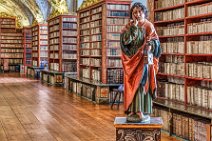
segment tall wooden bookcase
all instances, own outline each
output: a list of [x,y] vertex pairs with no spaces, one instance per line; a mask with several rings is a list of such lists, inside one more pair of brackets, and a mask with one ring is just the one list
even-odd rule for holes
[[51,70],[61,72],[69,72],[76,73],[77,71],[77,66],[76,62],[77,58],[77,16],[75,15],[60,15],[58,16],[53,18],[49,20],[48,19],[49,35],[49,70]]
[[129,15],[131,0],[118,0],[110,1],[112,0],[93,1],[84,1],[81,7],[78,12],[78,53],[78,60],[77,77],[67,76],[68,88],[71,91],[77,93],[77,95],[84,97],[94,102],[99,103],[107,103],[112,101],[113,89],[123,83],[123,72],[121,60],[120,55],[121,55],[120,40],[120,33],[122,29],[129,21]]
[[24,27],[22,31],[23,33],[23,39],[24,55],[24,60],[23,65],[26,66],[32,66],[32,32],[31,27]]
[[32,66],[28,66],[27,69],[27,76],[33,78],[39,79],[40,77],[40,71],[45,68],[48,68],[48,25],[45,23],[37,23],[31,27],[32,31]]
[[76,74],[77,72],[77,18],[76,14],[71,14],[73,15],[60,15],[55,17],[48,20],[49,50],[49,57],[48,55],[49,61],[49,70],[43,70],[42,73],[42,79],[43,81],[53,85],[58,84],[62,84],[64,83],[63,78],[64,74]]
[[48,25],[46,24],[37,24],[33,26],[32,27],[32,66],[36,67],[40,67],[42,68],[46,67],[43,65],[48,65]]
[[120,45],[120,34],[121,30],[124,26],[129,20],[129,13],[130,5],[131,1],[118,1],[104,0],[85,8],[83,8],[78,11],[79,27],[78,33],[79,39],[78,54],[79,58],[78,67],[78,76],[81,77],[100,82],[106,84],[110,84],[115,83],[119,84],[123,83],[123,74],[122,65],[120,57],[121,52]]
[[154,0],[154,23],[161,42],[163,53],[160,59],[160,67],[158,75],[158,91],[159,99],[155,101],[155,107],[161,107],[155,110],[155,114],[163,116],[164,119],[171,122],[164,127],[171,132],[169,134],[174,134],[183,138],[191,140],[205,140],[209,141],[211,137],[211,132],[212,114],[212,59],[212,17],[212,2],[209,0],[178,0],[174,1],[164,0]]
[[0,50],[1,66],[1,70],[6,71],[19,71],[19,65],[23,63],[23,52],[24,52],[22,44],[22,33],[18,32],[20,30],[16,30],[16,19],[11,17],[3,17],[1,18],[0,19],[0,31]]

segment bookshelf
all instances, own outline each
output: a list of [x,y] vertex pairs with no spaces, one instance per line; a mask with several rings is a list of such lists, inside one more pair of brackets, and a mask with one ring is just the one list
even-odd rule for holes
[[48,64],[48,28],[47,24],[37,24],[33,26],[32,27],[32,66],[37,67],[45,68]]
[[[101,1],[88,3],[91,1],[84,1],[81,7],[78,11],[78,20],[79,18],[78,27],[78,63],[77,72],[78,80],[88,80],[94,87],[94,93],[95,98],[91,98],[90,96],[84,96],[99,103],[104,100],[109,101],[109,93],[111,89],[109,86],[110,84],[114,84],[118,86],[123,83],[123,73],[121,60],[120,55],[121,55],[120,40],[120,34],[121,30],[129,21],[129,13],[131,1],[129,0],[113,0],[115,1],[107,0]],[[87,90],[91,91],[93,90],[93,86],[89,89],[89,85],[82,85],[81,95],[83,95],[83,91]],[[101,87],[99,84],[98,88],[95,86],[95,82],[100,84],[109,85],[102,87],[102,92],[106,94],[101,95],[96,91],[99,89],[101,94]]]
[[[164,112],[164,121],[170,120],[170,128],[167,124],[164,128],[170,132],[170,134],[174,134],[185,139],[194,140],[205,140],[209,141],[211,137],[210,128],[212,122],[210,117],[198,116],[198,110],[197,113],[193,112],[191,113],[186,110],[181,111],[180,108],[172,107],[173,104],[183,105],[185,110],[189,107],[195,111],[196,109],[205,110],[209,115],[212,110],[211,102],[212,92],[212,67],[211,60],[212,62],[211,46],[212,32],[211,28],[212,22],[212,2],[208,0],[177,0],[173,1],[165,0],[154,0],[154,24],[160,39],[163,52],[160,61],[159,72],[157,76],[159,81],[158,84],[158,92],[159,100],[155,102],[155,107],[168,107],[163,112],[163,108],[156,108],[155,112],[157,116]],[[186,125],[185,131],[181,130],[178,126],[182,126]],[[192,122],[191,128],[187,126]],[[191,118],[195,116],[199,118]]]
[[0,50],[1,66],[1,70],[6,71],[19,71],[20,67],[20,64],[24,63],[23,62],[23,52],[24,52],[22,44],[22,34],[21,30],[17,29],[16,28],[16,19],[12,17],[3,17],[1,18],[0,19],[0,26],[1,30],[0,37],[1,38],[0,43]]
[[23,41],[24,53],[24,60],[23,65],[26,66],[31,66],[32,64],[32,32],[30,27],[24,27],[23,30],[23,39],[22,43]]
[[[64,78],[64,74],[76,74],[77,72],[77,18],[76,14],[71,14],[73,15],[60,15],[50,19],[48,21],[49,49],[49,57],[48,55],[49,63],[49,71],[42,71],[42,79],[44,82],[48,82],[50,84],[62,84],[64,83],[63,78]],[[60,74],[60,80],[59,78],[58,80],[59,76]]]
[[32,36],[32,65],[27,67],[27,76],[33,78],[39,79],[40,77],[40,71],[43,69],[48,67],[48,25],[45,23],[36,23],[38,24],[34,24],[31,28]]

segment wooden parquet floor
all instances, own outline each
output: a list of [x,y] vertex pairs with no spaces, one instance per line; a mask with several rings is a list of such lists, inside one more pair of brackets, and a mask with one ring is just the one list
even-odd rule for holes
[[[115,116],[123,116],[123,107],[120,108],[120,110],[110,110],[110,105],[98,105],[94,104],[87,100],[79,97],[75,95],[68,93],[65,89],[57,87],[48,86],[44,84],[37,82],[30,81],[26,83],[0,83],[0,141],[115,141],[115,129],[113,125],[114,120]],[[162,141],[177,140],[165,134],[162,134]]]

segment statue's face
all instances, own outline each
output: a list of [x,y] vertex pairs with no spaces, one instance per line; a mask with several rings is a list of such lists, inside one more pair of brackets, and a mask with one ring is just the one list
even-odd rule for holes
[[144,20],[145,16],[144,12],[142,11],[140,7],[135,7],[132,12],[132,17],[133,17],[139,21],[140,21]]

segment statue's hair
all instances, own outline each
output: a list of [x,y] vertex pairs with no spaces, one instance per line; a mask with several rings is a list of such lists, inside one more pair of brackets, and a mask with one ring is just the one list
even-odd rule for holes
[[137,2],[133,4],[130,10],[130,17],[132,20],[132,13],[134,8],[136,7],[141,8],[141,9],[143,12],[145,16],[146,19],[148,16],[148,11],[146,7],[146,5],[145,7],[142,3],[138,2]]

